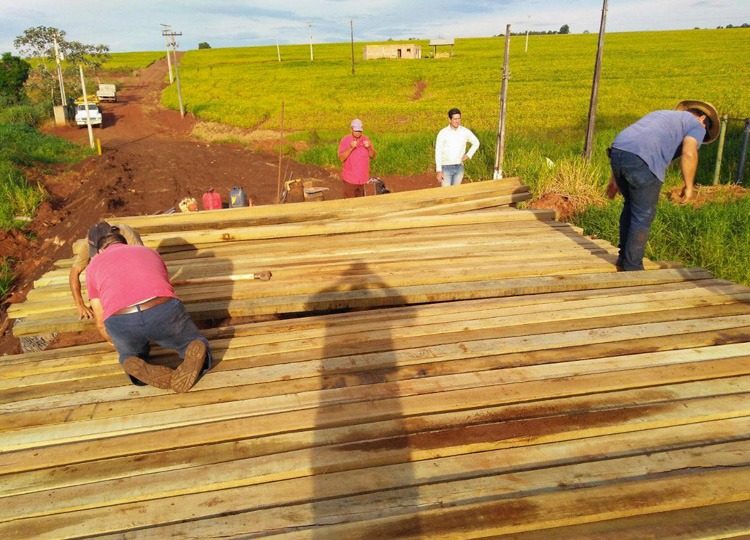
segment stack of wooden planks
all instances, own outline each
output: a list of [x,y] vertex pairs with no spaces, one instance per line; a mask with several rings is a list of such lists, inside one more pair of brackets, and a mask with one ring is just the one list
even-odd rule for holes
[[[571,230],[572,241],[594,246],[593,242],[582,242],[568,226],[538,220],[550,217],[550,212],[509,212],[509,205],[531,198],[528,188],[518,178],[464,185],[451,190],[439,188],[351,200],[235,209],[188,214],[119,218],[112,222],[130,225],[140,232],[145,245],[158,250],[166,260],[176,291],[196,320],[307,311],[311,297],[317,300],[316,310],[349,306],[350,299],[357,304],[353,289],[426,285],[425,275],[433,276],[431,283],[455,283],[474,270],[473,280],[514,274],[513,269],[497,259],[509,248],[482,232],[488,228],[516,228],[518,239],[508,241],[518,247],[535,228],[565,227]],[[11,306],[8,315],[16,319],[14,335],[25,336],[79,330],[91,325],[91,321],[79,321],[69,292],[68,277],[71,260],[59,261],[59,267],[36,281],[25,302]],[[273,271],[273,281],[262,283],[248,278],[262,269]],[[330,302],[319,297],[322,290],[330,292]],[[383,298],[382,305],[402,300]]]
[[[415,216],[411,227],[379,230],[376,223],[396,221],[388,212],[363,220],[363,228],[290,244],[275,256],[317,279],[317,292],[291,288],[285,305],[301,312],[342,306],[379,308],[303,316],[206,330],[217,364],[187,395],[128,384],[110,347],[96,344],[0,358],[0,538],[187,538],[284,536],[290,538],[460,538],[511,535],[515,538],[659,538],[737,537],[750,532],[750,289],[713,278],[705,271],[650,264],[645,272],[614,273],[610,246],[581,237],[574,229],[528,212],[509,209],[466,214],[466,219],[493,213],[495,220],[425,225]],[[196,247],[182,271],[211,257]],[[273,267],[272,254],[258,248],[252,253]],[[172,364],[171,353],[157,350],[156,360]],[[281,295],[256,295],[253,303],[272,297],[279,307]],[[242,246],[275,245],[262,238]],[[360,240],[377,238],[379,243],[362,245]],[[400,211],[397,193],[390,210]]]

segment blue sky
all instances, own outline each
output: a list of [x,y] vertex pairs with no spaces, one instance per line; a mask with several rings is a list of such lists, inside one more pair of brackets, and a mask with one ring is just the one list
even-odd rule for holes
[[[429,39],[435,37],[482,37],[503,34],[508,23],[514,32],[558,30],[564,24],[568,24],[572,33],[598,32],[603,0],[243,0],[54,0],[0,0],[0,52],[15,52],[13,39],[29,27],[50,26],[66,31],[68,39],[90,44],[106,44],[114,52],[161,50],[164,44],[160,24],[164,22],[183,35],[178,40],[181,50],[194,49],[203,40],[215,48],[299,43],[309,43],[311,33],[313,43],[346,42],[350,40],[350,20],[354,26],[355,41],[401,40],[411,38]],[[607,32],[703,28],[750,23],[750,0],[608,0]]]

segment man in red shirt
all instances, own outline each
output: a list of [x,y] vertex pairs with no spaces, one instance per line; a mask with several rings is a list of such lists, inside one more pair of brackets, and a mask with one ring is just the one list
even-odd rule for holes
[[376,152],[369,138],[363,135],[363,126],[361,120],[355,118],[350,124],[351,134],[344,137],[339,143],[338,156],[343,165],[342,173],[344,190],[344,198],[360,197],[365,195],[365,185],[370,177],[370,160],[375,158]]
[[[186,393],[196,382],[201,374],[211,368],[211,357],[207,340],[201,336],[197,328],[174,293],[165,264],[158,253],[147,247],[127,244],[123,236],[109,232],[96,238],[97,256],[93,258],[86,271],[86,284],[97,327],[101,335],[117,349],[120,362],[134,384],[145,384]],[[183,361],[176,369],[149,363],[150,341],[163,347],[177,350]]]

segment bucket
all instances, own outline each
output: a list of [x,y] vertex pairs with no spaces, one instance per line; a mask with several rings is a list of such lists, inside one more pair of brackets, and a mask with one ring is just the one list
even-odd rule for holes
[[203,195],[202,201],[204,210],[213,210],[222,208],[222,203],[221,199],[220,194],[216,192],[213,188],[209,188]]
[[243,207],[248,206],[247,196],[244,190],[240,187],[234,186],[230,191],[230,208]]

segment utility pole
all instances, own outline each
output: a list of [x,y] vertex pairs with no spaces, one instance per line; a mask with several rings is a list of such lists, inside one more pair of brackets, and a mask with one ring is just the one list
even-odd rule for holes
[[66,120],[68,116],[67,111],[67,104],[66,95],[64,87],[63,77],[61,65],[61,56],[56,36],[54,39],[54,47],[56,60],[57,72],[59,83],[61,102]]
[[160,23],[163,28],[162,33],[165,37],[166,48],[168,65],[169,76],[170,86],[173,82],[173,76],[171,59],[170,54],[170,44],[169,40],[168,33],[171,29],[171,25]]
[[504,158],[505,136],[505,125],[507,92],[507,82],[510,75],[509,68],[510,34],[511,24],[506,25],[504,62],[501,88],[500,105],[500,113],[499,124],[496,147],[495,164],[493,176],[495,180],[503,178],[502,166]]
[[174,32],[170,30],[165,30],[161,33],[165,36],[169,38],[169,42],[173,50],[175,61],[174,63],[175,77],[177,85],[177,92],[181,118],[184,118],[184,109],[180,83],[177,56],[177,50],[178,44],[174,39],[175,36],[181,36],[182,32]]
[[529,35],[530,20],[531,16],[529,14],[528,18],[526,36],[525,49],[525,53],[529,52],[528,51]]
[[312,27],[312,22],[308,22],[307,24],[308,24],[310,31],[310,60],[313,61],[313,46]]
[[606,22],[607,4],[607,0],[603,0],[603,4],[598,44],[590,103],[585,143],[583,156],[587,161],[590,160],[593,147],[593,143],[595,128],[596,111],[598,100],[598,91],[600,79],[604,40]]
[[351,47],[352,69],[352,73],[354,76],[355,72],[354,49],[354,45],[353,24],[353,20],[350,20],[351,38]]
[[80,77],[83,96],[83,102],[85,107],[86,115],[86,120],[90,142],[92,150],[95,146],[90,116],[89,104],[86,89],[84,75],[82,66],[79,64]]

